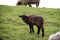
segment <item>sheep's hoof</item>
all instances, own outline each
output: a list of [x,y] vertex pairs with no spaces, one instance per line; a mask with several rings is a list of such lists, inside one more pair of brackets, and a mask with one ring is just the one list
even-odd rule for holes
[[44,35],[41,36],[44,37]]

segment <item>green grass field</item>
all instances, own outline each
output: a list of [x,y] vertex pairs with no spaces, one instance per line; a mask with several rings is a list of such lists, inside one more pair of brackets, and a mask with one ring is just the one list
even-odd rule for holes
[[[23,6],[6,6],[0,5],[0,38],[2,38],[4,40],[48,40],[49,36],[54,33],[58,32],[60,29],[60,9],[55,9],[49,8],[51,9],[47,8],[36,8]],[[37,28],[35,25],[34,28],[35,32],[31,34],[29,33],[29,29],[28,25],[23,22],[21,18],[19,18],[19,15],[23,15],[21,14],[33,15],[31,14],[40,15],[44,18],[44,23],[45,35],[42,39],[41,35],[41,31],[39,37],[37,34]]]

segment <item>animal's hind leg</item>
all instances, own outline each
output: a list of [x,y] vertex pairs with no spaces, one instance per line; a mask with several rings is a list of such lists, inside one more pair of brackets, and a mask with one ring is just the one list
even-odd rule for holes
[[39,2],[37,2],[36,5],[37,8],[39,6]]
[[37,34],[39,35],[40,31],[40,26],[37,26],[38,30]]
[[43,25],[41,25],[42,29],[42,37],[44,37],[44,29]]

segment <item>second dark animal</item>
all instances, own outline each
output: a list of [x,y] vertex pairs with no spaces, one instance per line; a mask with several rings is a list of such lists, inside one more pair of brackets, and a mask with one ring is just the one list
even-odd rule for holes
[[44,21],[43,17],[35,15],[28,15],[30,16],[25,15],[21,15],[18,17],[21,17],[24,22],[29,25],[30,31],[30,33],[34,32],[33,25],[36,25],[38,30],[37,34],[39,35],[41,28],[42,30],[42,37],[44,37]]
[[23,5],[21,4],[26,5],[30,5],[28,6],[32,7],[31,4],[36,4],[36,7],[38,7],[40,2],[40,0],[18,0],[17,5]]

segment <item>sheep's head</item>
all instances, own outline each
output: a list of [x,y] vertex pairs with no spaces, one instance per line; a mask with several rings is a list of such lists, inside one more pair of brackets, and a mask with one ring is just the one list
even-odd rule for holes
[[17,5],[21,5],[21,2],[17,2],[16,6]]
[[19,17],[21,17],[23,19],[25,19],[29,17],[26,15],[19,15]]

